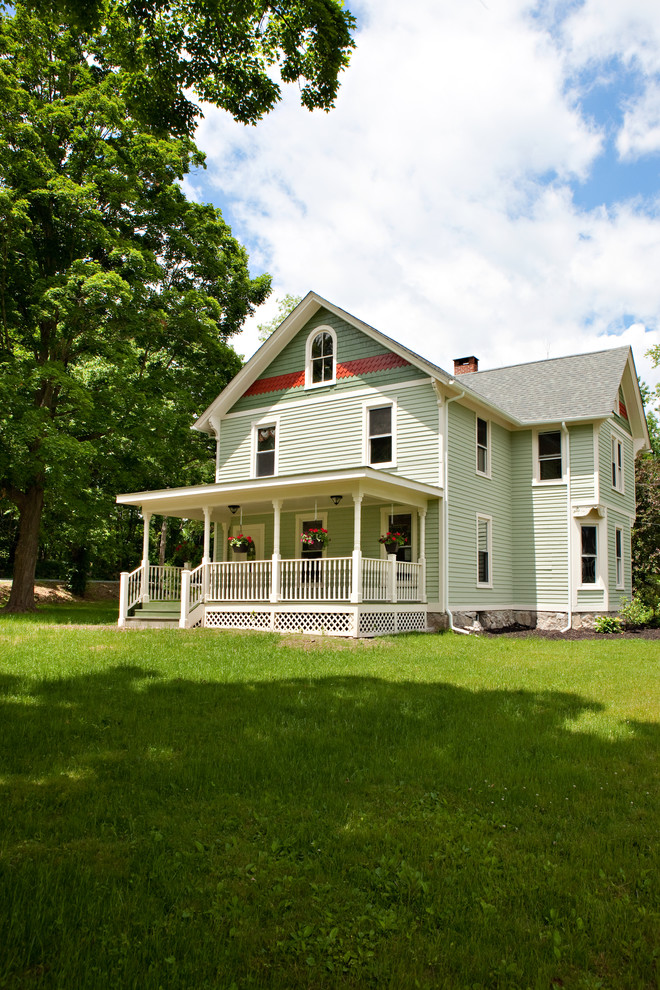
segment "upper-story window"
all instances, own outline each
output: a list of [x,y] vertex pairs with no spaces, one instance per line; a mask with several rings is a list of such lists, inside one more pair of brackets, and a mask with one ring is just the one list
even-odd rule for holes
[[612,453],[611,457],[612,483],[613,488],[620,492],[624,491],[623,451],[623,444],[616,436],[612,436]]
[[476,469],[478,473],[488,476],[490,475],[490,437],[489,422],[477,417],[476,422]]
[[255,429],[255,476],[261,478],[276,475],[277,445],[277,424],[272,422],[267,424],[256,424]]
[[365,457],[367,464],[382,466],[393,464],[395,460],[394,437],[394,407],[392,403],[387,405],[371,406],[366,407],[365,440]]
[[322,327],[314,330],[308,338],[307,345],[306,370],[306,387],[312,387],[333,384],[336,379],[336,357],[337,343],[335,331],[330,327]]
[[562,461],[562,439],[560,430],[538,433],[538,480],[543,481],[561,480],[563,476]]

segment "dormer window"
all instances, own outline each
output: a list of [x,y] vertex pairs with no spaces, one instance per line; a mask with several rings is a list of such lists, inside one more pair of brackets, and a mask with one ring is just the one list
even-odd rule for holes
[[336,333],[329,327],[321,327],[314,330],[308,339],[307,346],[306,377],[306,387],[316,387],[334,384],[336,377]]

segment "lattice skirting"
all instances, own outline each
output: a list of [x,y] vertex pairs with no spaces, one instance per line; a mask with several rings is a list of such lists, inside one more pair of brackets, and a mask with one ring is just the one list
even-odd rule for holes
[[427,628],[426,608],[419,606],[408,606],[403,604],[395,606],[330,606],[323,608],[316,606],[297,607],[289,605],[276,606],[238,607],[206,606],[204,624],[207,628],[252,630],[348,637],[368,637],[407,632],[424,632]]

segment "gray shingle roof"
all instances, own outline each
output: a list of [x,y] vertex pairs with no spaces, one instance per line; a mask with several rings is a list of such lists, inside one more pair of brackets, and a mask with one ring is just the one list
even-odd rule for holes
[[541,422],[553,422],[584,417],[607,417],[612,411],[629,353],[628,346],[593,353],[551,359],[459,376],[458,382],[524,423]]

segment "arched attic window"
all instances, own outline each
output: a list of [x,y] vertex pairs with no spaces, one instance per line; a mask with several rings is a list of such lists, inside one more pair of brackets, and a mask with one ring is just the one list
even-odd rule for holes
[[308,337],[306,352],[306,387],[315,387],[334,384],[336,377],[336,333],[330,326],[323,326],[315,329]]

